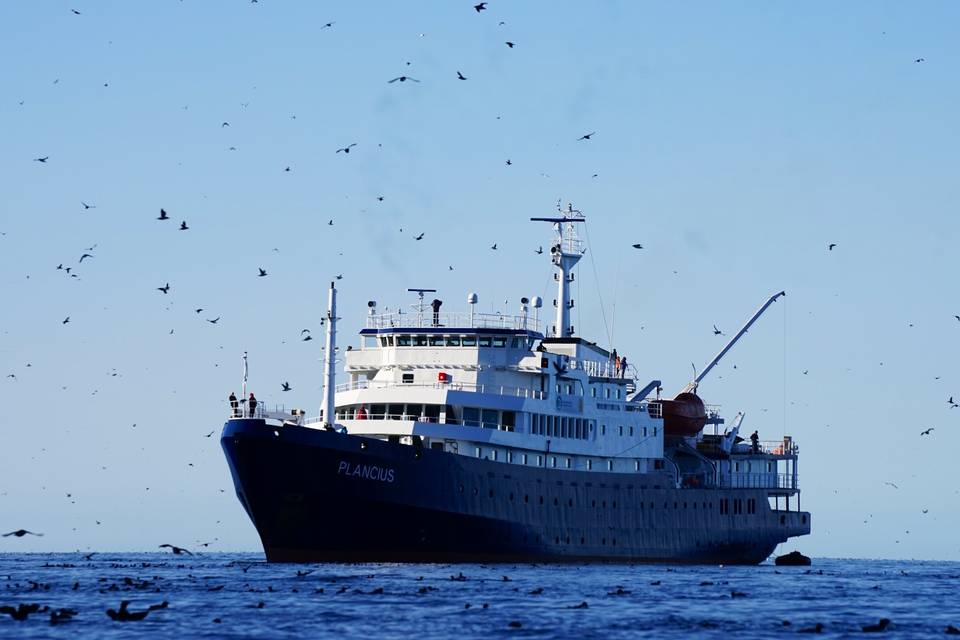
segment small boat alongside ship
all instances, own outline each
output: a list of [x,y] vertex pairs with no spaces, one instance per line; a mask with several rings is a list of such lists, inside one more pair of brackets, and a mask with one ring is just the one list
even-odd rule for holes
[[426,289],[416,289],[417,301],[411,313],[380,313],[371,300],[359,347],[344,351],[346,383],[335,385],[336,289],[332,282],[328,294],[323,403],[319,416],[310,419],[301,411],[240,410],[226,421],[220,438],[240,502],[258,531],[268,562],[358,561],[415,562],[615,561],[753,564],[765,560],[782,541],[810,533],[810,514],[799,509],[798,445],[788,436],[777,442],[746,442],[739,435],[742,412],[724,432],[725,420],[696,393],[701,380],[782,292],[771,297],[691,383],[672,399],[663,398],[659,379],[641,383],[636,363],[620,367],[612,351],[576,335],[570,320],[572,270],[585,251],[576,229],[585,218],[569,207],[557,216],[531,219],[550,224],[556,233],[548,256],[557,270],[556,318],[552,326],[540,328],[541,298],[524,298],[518,315],[476,313],[477,295],[468,295],[468,313],[440,313],[440,300],[425,305]]

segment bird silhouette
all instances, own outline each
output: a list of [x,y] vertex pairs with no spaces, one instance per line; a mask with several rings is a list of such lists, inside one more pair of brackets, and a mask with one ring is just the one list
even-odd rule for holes
[[209,438],[216,432],[214,431],[212,431],[210,432],[203,437]]
[[636,244],[632,244],[631,246],[636,249],[643,249],[643,247],[641,244],[637,243]]
[[129,611],[128,608],[130,602],[125,600],[120,603],[119,610],[108,609],[106,613],[108,617],[115,621],[140,621],[147,617],[148,614],[153,611],[167,608],[169,602],[165,601],[156,605],[149,605],[146,610],[138,611]]
[[80,258],[78,263],[82,263],[85,258],[90,258],[94,257],[93,255],[88,253],[84,253]]
[[218,324],[216,323],[220,320],[220,316],[217,317],[213,319],[206,319],[207,322],[211,324]]
[[68,315],[62,322],[64,325],[70,322],[70,318]]
[[951,407],[952,408],[957,406],[957,404],[954,400],[952,395],[948,399],[948,403]]
[[38,533],[23,529],[20,529],[3,534],[2,537],[8,537],[12,536],[20,538],[26,535],[31,535],[41,537],[45,534],[41,533]]
[[539,255],[542,255],[544,251],[542,246],[539,246],[537,250],[535,250],[535,253]]
[[459,80],[467,80],[467,77],[463,76],[461,72],[458,69],[457,74],[457,76]]
[[343,279],[343,275],[342,274],[338,274],[335,276],[336,280],[341,280]]
[[838,245],[835,243],[830,243],[828,246],[828,250],[831,251]]
[[914,60],[915,63],[920,63],[925,62],[925,58],[923,58],[922,57]]
[[228,127],[230,126],[229,122],[224,121],[223,123],[222,121],[221,127]]
[[170,287],[169,283],[166,283],[164,287],[159,287],[156,289],[160,291],[164,294],[166,294],[170,291]]
[[591,138],[596,132],[595,131],[590,133],[589,133],[582,136],[577,139],[577,141],[586,140],[590,140]]
[[960,315],[954,315],[955,318],[959,321],[960,321]]
[[185,221],[182,221],[180,226],[179,229],[180,230],[182,231],[190,229]]
[[486,8],[487,2],[480,2],[473,7],[477,13],[487,9]]
[[71,9],[71,12],[76,15],[81,15],[81,12],[75,9]]
[[159,218],[158,216],[157,220],[168,220],[170,219],[166,211],[162,208],[161,207]]
[[423,239],[424,235],[425,235],[424,232],[421,232],[420,234],[414,237],[414,240],[418,241]]
[[292,389],[289,383],[290,382],[283,382],[282,385],[282,391],[284,392],[291,391]]
[[328,226],[333,226],[334,222],[333,219],[330,219],[328,222]]
[[335,21],[332,21],[321,25],[320,29],[331,28],[335,23]]
[[497,250],[498,248],[497,243],[494,243],[491,247],[490,246],[491,250]]
[[723,335],[723,332],[717,328],[717,327],[714,323],[713,328],[713,334],[716,335]]
[[896,489],[899,489],[898,485],[892,482],[887,481],[883,483]]
[[921,436],[930,435],[930,433],[936,429],[932,427],[925,430],[920,433]]
[[420,81],[414,78],[407,76],[403,75],[394,78],[388,81],[388,83],[393,83],[398,81],[402,83],[403,82],[410,81],[419,83]]
[[891,620],[887,618],[881,618],[877,624],[873,625],[867,625],[862,627],[862,632],[881,632],[885,631],[890,624]]
[[97,207],[94,205],[90,205],[82,201],[81,200],[81,204],[84,208],[84,210],[88,210]]
[[512,161],[508,158],[505,163],[507,166],[511,166],[513,164]]
[[349,154],[352,147],[357,146],[357,143],[351,143],[345,147],[336,149],[336,153],[345,152],[343,153]]
[[34,159],[35,162],[46,163],[49,158],[49,156],[45,156],[43,157],[39,157]]
[[511,49],[515,47],[515,43],[508,41],[504,43]]
[[262,268],[258,268],[259,271],[258,276],[259,277],[264,277],[268,275],[268,273]]
[[313,340],[312,336],[308,334],[307,336],[302,339],[302,341],[309,341]]
[[170,548],[174,555],[180,555],[182,554],[193,555],[189,550],[167,543],[165,543],[158,546],[158,548]]

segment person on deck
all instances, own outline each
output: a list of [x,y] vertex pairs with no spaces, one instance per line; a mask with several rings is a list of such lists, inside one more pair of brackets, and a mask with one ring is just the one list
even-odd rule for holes
[[234,391],[231,393],[228,399],[230,404],[232,417],[239,417],[239,403]]
[[755,430],[750,437],[752,448],[752,452],[755,454],[759,453],[759,439],[758,432]]
[[612,353],[610,355],[610,364],[613,364],[615,368],[616,367],[616,363],[619,361],[619,357],[616,349],[613,349]]
[[620,356],[616,356],[614,363],[614,377],[621,377],[621,371],[622,359]]
[[256,408],[259,403],[252,392],[249,395],[248,403],[249,413],[249,417],[254,417]]
[[360,420],[365,420],[367,417],[367,413],[365,407],[362,406],[357,410],[355,419]]
[[626,356],[622,356],[620,363],[620,377],[622,380],[625,376],[625,374],[627,367],[627,360]]

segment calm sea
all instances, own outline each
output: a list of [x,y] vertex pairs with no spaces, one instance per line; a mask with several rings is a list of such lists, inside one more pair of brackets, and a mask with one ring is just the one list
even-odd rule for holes
[[[861,635],[861,627],[889,617],[888,633],[896,637],[944,637],[947,625],[960,626],[960,563],[815,559],[812,568],[633,565],[267,565],[259,554],[208,554],[182,558],[169,555],[98,553],[88,560],[77,554],[0,554],[0,606],[24,603],[76,610],[76,616],[69,622],[51,626],[49,613],[35,613],[22,622],[0,614],[0,638],[132,637],[177,638],[287,637],[436,638],[497,636],[583,638],[758,638],[794,634],[821,622],[825,636]],[[114,622],[104,612],[118,608],[121,600],[129,600],[132,612],[167,601],[167,608],[154,610],[142,621]]]

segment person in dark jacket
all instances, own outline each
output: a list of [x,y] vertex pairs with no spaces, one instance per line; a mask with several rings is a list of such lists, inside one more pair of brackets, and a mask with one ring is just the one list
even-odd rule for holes
[[249,413],[249,417],[254,417],[256,408],[258,404],[258,402],[255,397],[252,391],[249,395],[248,403]]
[[231,392],[229,398],[229,402],[231,409],[232,417],[239,417],[239,402],[234,392]]
[[759,453],[759,439],[758,432],[755,430],[750,437],[752,448],[753,453]]

